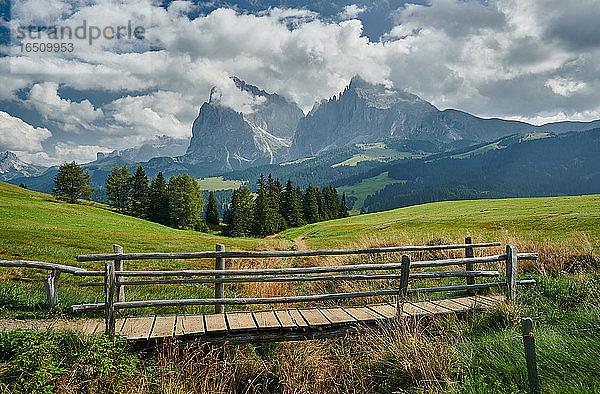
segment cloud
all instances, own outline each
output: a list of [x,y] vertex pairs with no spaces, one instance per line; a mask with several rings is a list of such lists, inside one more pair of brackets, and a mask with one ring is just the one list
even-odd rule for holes
[[343,20],[348,19],[352,19],[356,18],[362,13],[367,10],[365,9],[367,8],[362,8],[356,5],[357,4],[351,4],[353,5],[349,5],[345,6],[338,16]]
[[12,116],[6,112],[0,111],[0,151],[4,151],[8,150],[13,151],[32,152],[41,151],[42,147],[41,142],[51,137],[51,132],[45,128],[34,127],[20,119]]
[[549,87],[553,92],[557,94],[562,96],[569,97],[578,91],[585,88],[587,86],[584,82],[572,80],[572,79],[558,77],[547,80],[545,86]]

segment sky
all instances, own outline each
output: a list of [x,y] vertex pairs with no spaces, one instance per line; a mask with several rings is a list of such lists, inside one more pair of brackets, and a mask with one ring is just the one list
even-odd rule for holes
[[[355,74],[372,83],[381,83],[414,93],[441,109],[455,108],[483,117],[499,117],[522,120],[537,124],[562,120],[592,121],[600,117],[600,1],[528,0],[434,0],[415,2],[387,0],[363,1],[217,1],[205,2],[176,0],[161,3],[150,0],[0,0],[0,151],[15,151],[23,160],[42,165],[52,165],[67,161],[87,162],[95,159],[97,153],[133,147],[162,135],[189,139],[193,120],[214,85],[222,90],[225,104],[241,112],[252,112],[253,98],[236,90],[230,76],[238,77],[269,92],[276,92],[294,101],[307,113],[315,102],[341,92]],[[79,27],[85,23],[87,38],[62,41],[50,38],[50,29],[37,33],[38,27]],[[73,44],[73,51],[34,53],[23,48],[25,44],[57,43]],[[144,34],[114,38],[116,28],[130,24]],[[94,27],[110,36],[89,40]],[[34,27],[34,36],[21,37],[18,29]]]

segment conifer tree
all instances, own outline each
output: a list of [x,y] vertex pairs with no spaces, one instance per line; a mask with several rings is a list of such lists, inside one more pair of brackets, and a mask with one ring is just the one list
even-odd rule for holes
[[311,185],[309,185],[306,190],[303,196],[303,213],[304,219],[306,223],[314,223],[320,221],[321,217],[319,211],[319,195],[318,190]]
[[231,202],[230,211],[228,218],[228,223],[227,232],[230,236],[239,237],[249,236],[252,235],[254,222],[253,218],[255,201],[253,196],[248,187],[241,187],[234,191]]
[[54,179],[55,187],[52,192],[57,198],[65,200],[70,203],[77,203],[78,198],[89,198],[95,189],[89,187],[91,179],[88,171],[85,171],[73,161],[70,163],[65,163],[60,166],[57,174]]
[[270,235],[285,229],[285,221],[280,214],[276,198],[276,185],[270,176],[266,181],[262,174],[258,181],[258,195],[256,199],[254,210],[254,218],[253,235],[262,237]]
[[339,217],[341,218],[348,217],[349,215],[346,196],[345,192],[343,192],[340,205]]
[[189,177],[187,173],[183,175],[172,176],[169,181],[168,192],[169,190],[169,202],[171,223],[173,227],[187,229],[198,229],[202,228],[202,222],[200,216],[203,206],[203,201],[200,188],[198,184],[194,179]]
[[288,227],[296,227],[301,226],[304,222],[302,212],[302,196],[300,190],[292,185],[291,179],[288,179],[285,189],[282,194],[281,201],[281,207],[280,207],[282,215],[286,221]]
[[210,191],[205,210],[205,220],[207,224],[212,225],[219,225],[220,220],[219,215],[217,202],[213,191]]
[[120,212],[125,212],[128,206],[131,190],[131,177],[128,169],[126,165],[122,167],[115,165],[108,176],[106,182],[106,195],[111,206],[115,208]]
[[170,219],[169,196],[166,182],[162,172],[159,172],[156,177],[152,181],[150,187],[149,219],[154,222],[166,225],[170,225]]
[[149,188],[148,179],[142,166],[138,163],[136,171],[131,179],[131,194],[129,202],[129,209],[131,214],[137,217],[147,219],[149,211],[150,192]]

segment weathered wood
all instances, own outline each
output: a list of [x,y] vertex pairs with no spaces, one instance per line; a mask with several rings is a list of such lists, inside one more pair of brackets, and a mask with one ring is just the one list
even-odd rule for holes
[[[363,264],[336,266],[327,266],[300,268],[257,269],[235,270],[180,270],[126,271],[118,272],[119,276],[138,277],[142,276],[149,277],[180,276],[180,277],[203,276],[233,276],[250,275],[254,276],[267,275],[288,275],[301,274],[364,271],[393,270],[402,268],[402,263],[384,263],[382,264]],[[476,263],[482,263],[502,261],[506,259],[505,255],[490,256],[473,258],[469,260],[464,258],[439,260],[421,261],[411,262],[411,268],[427,268],[448,266],[455,265],[462,265],[469,261]]]
[[256,329],[257,326],[254,320],[251,312],[229,312],[225,314],[228,326],[230,330],[239,330]]
[[50,307],[54,307],[58,305],[59,301],[57,289],[58,287],[58,281],[61,271],[57,269],[53,269],[47,276],[45,283],[45,287],[47,302]]
[[357,322],[354,318],[343,310],[343,308],[325,308],[320,310],[327,319],[333,324],[341,324]]
[[[447,245],[403,246],[372,248],[348,249],[331,249],[288,251],[215,251],[175,253],[146,253],[100,254],[78,255],[76,260],[80,262],[90,261],[117,260],[168,259],[180,259],[223,258],[261,258],[284,257],[303,257],[314,256],[385,253],[416,251],[428,251],[439,250],[462,249],[468,245],[462,244],[456,245]],[[500,242],[472,244],[471,247],[486,247],[501,246]]]
[[115,273],[114,261],[107,261],[105,264],[105,302],[104,306],[105,310],[106,332],[110,339],[114,338],[115,334],[115,324],[116,314],[114,298],[115,294],[115,284],[116,280]]
[[299,327],[296,323],[295,321],[290,315],[288,310],[275,310],[274,312],[282,327],[285,328],[297,328]]
[[516,301],[516,289],[517,273],[518,261],[517,257],[516,248],[512,245],[506,245],[506,286],[507,286],[506,293],[506,297],[508,303]]
[[159,316],[157,315],[151,332],[148,338],[151,339],[163,338],[172,337],[174,334],[176,319],[176,315],[164,316]]
[[212,315],[204,315],[204,323],[206,332],[209,333],[227,331],[228,329],[224,314],[216,314]]
[[[215,299],[224,299],[224,282],[216,282],[215,285]],[[225,259],[221,257],[217,257],[215,260],[215,270],[220,271],[225,270]],[[224,305],[215,305],[215,313],[224,313]],[[219,252],[225,251],[225,246],[221,244],[216,244],[216,251]],[[219,275],[215,275],[215,279],[219,279],[223,276]]]
[[440,300],[431,301],[436,304],[449,310],[451,310],[457,313],[462,313],[468,311],[469,309],[468,307],[459,303],[453,301],[449,299],[438,299]]
[[435,292],[456,291],[467,290],[474,289],[472,290],[486,289],[498,287],[502,287],[506,286],[506,282],[489,282],[487,283],[483,283],[471,285],[456,285],[436,287],[424,288],[412,288],[407,290],[408,294],[419,293],[431,293]]
[[[465,258],[473,258],[474,256],[474,248],[471,246],[469,246],[465,248]],[[476,283],[475,281],[475,277],[467,277],[466,282],[468,285],[472,285]],[[474,267],[473,263],[467,261],[466,266],[466,270],[469,271],[473,271]],[[465,244],[472,244],[472,238],[470,237],[466,237],[465,240]],[[474,293],[471,290],[470,293]]]
[[344,311],[351,315],[355,319],[360,322],[375,320],[381,320],[385,317],[366,307],[343,307]]
[[187,335],[201,335],[205,333],[204,319],[203,315],[178,315],[176,321],[175,330],[174,335],[177,337]]
[[302,309],[298,310],[302,316],[309,326],[327,326],[331,324],[329,320],[319,311],[320,310],[315,308],[313,309]]
[[[56,270],[76,275],[90,272],[85,270],[86,269],[59,264],[35,261],[23,260],[0,260],[0,266],[5,267],[31,268],[49,270]],[[102,277],[104,274],[104,272],[100,271]]]
[[[146,280],[140,280],[117,283],[117,285],[144,285],[171,284],[224,283],[240,283],[263,282],[303,282],[316,281],[339,280],[378,280],[401,279],[403,274],[393,273],[395,274],[367,274],[333,275],[300,276],[270,277],[244,277],[228,278],[170,279]],[[459,277],[496,277],[501,275],[498,271],[436,271],[432,272],[410,273],[410,279],[440,278]],[[103,283],[80,283],[80,287],[103,286]]]
[[300,313],[298,309],[291,309],[287,311],[289,312],[290,317],[295,323],[298,327],[306,327],[309,325]]
[[397,306],[397,314],[401,316],[402,315],[403,305],[405,301],[406,297],[408,293],[408,288],[410,273],[410,255],[402,255],[401,272],[401,276],[398,295]]
[[368,308],[381,315],[387,318],[393,318],[397,316],[397,307],[389,303],[384,303],[386,304],[367,305],[367,309]]
[[103,326],[103,322],[101,320],[91,319],[87,321],[86,321],[82,329],[82,333],[86,336],[88,336],[95,335],[98,331],[102,330],[99,327]]
[[533,323],[531,318],[521,318],[523,341],[526,361],[529,385],[532,393],[540,393],[540,388],[537,367],[535,348],[535,342],[533,330]]
[[438,300],[428,300],[424,303],[427,305],[432,307],[431,308],[436,312],[433,312],[439,314],[454,313],[455,311],[456,310],[445,305],[442,303],[438,302]]
[[133,340],[142,339],[148,339],[153,327],[156,316],[145,316],[143,317],[128,317],[126,318],[122,327],[116,334],[120,336],[124,336],[128,338]]
[[[125,288],[122,283],[126,279],[116,274],[116,281],[115,285],[116,291],[116,298],[117,302],[125,302]],[[115,271],[124,271],[124,264],[123,260],[114,260]],[[123,247],[119,245],[115,244],[113,248],[115,254],[123,254]]]
[[262,329],[275,328],[280,328],[281,325],[274,312],[275,311],[260,311],[258,312],[253,312],[252,314],[255,320],[258,327]]

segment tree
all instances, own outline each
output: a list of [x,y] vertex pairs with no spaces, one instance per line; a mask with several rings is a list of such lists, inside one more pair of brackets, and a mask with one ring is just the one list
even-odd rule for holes
[[217,202],[213,191],[210,191],[207,203],[205,210],[205,220],[207,224],[212,225],[219,225],[219,215]]
[[314,223],[322,220],[319,211],[319,191],[311,185],[309,185],[306,190],[303,196],[303,212],[304,220],[308,223]]
[[336,189],[330,186],[324,186],[321,193],[322,199],[322,211],[323,209],[322,219],[325,220],[335,219],[339,217],[340,209],[340,202],[338,193]]
[[150,187],[149,218],[151,221],[165,225],[170,225],[170,219],[169,196],[166,182],[162,172],[159,172],[156,177],[152,181]]
[[131,189],[131,184],[130,182],[131,178],[128,167],[124,164],[122,168],[116,165],[108,176],[106,182],[106,195],[110,204],[120,212],[125,212],[128,206]]
[[254,218],[253,235],[262,237],[270,235],[285,229],[285,221],[279,211],[277,196],[277,185],[270,176],[266,182],[262,174],[258,181],[258,195],[255,202],[254,213]]
[[148,182],[148,179],[142,166],[138,164],[136,171],[131,180],[131,194],[129,202],[129,208],[132,215],[146,219],[148,218],[150,193]]
[[339,217],[341,218],[348,217],[349,215],[348,207],[347,204],[347,200],[345,192],[343,192],[341,201],[340,206]]
[[239,237],[249,236],[252,235],[254,208],[255,203],[254,198],[248,187],[241,187],[234,191],[231,202],[230,211],[227,223],[228,223],[227,232],[230,236]]
[[173,227],[187,229],[200,229],[204,226],[200,218],[203,206],[203,201],[200,188],[197,182],[186,174],[183,175],[173,176],[170,179],[168,188],[169,194],[170,220]]
[[280,210],[289,227],[296,227],[301,226],[304,222],[302,214],[302,196],[300,190],[292,185],[291,179],[288,179],[285,189],[281,195],[281,203]]
[[89,187],[91,179],[88,171],[85,171],[73,161],[70,163],[65,163],[60,166],[57,174],[54,179],[55,187],[52,192],[57,198],[65,200],[70,203],[77,203],[78,198],[89,198],[95,189]]

